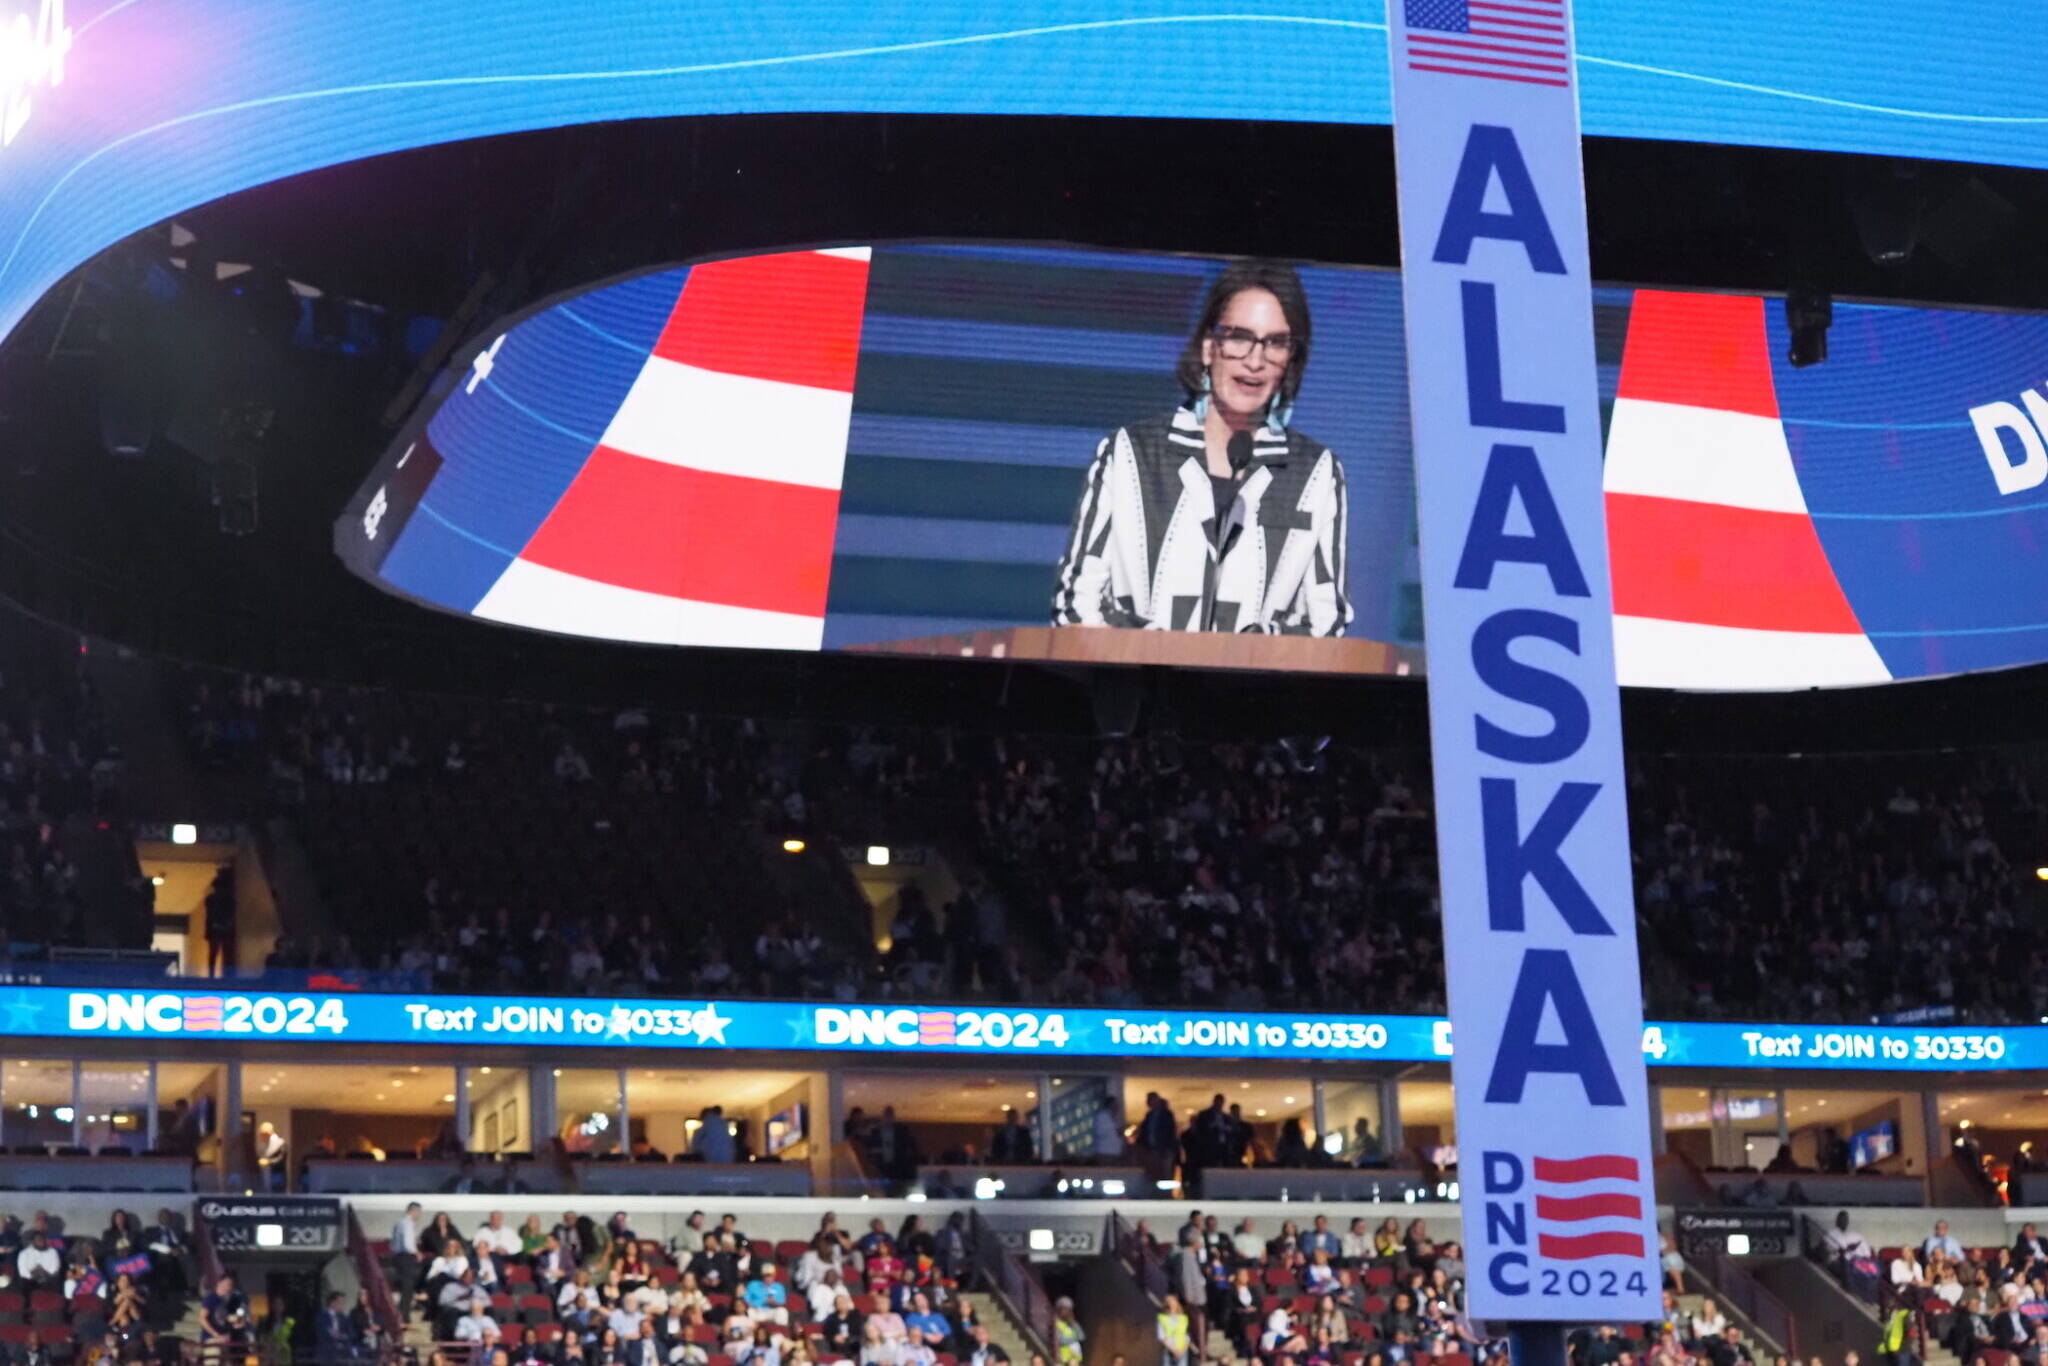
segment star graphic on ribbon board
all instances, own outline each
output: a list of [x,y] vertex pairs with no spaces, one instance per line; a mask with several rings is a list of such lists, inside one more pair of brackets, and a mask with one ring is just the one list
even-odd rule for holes
[[731,1018],[719,1016],[715,1003],[707,1003],[703,1009],[693,1012],[690,1021],[690,1028],[696,1037],[698,1044],[714,1043],[724,1047],[727,1043],[724,1032]]
[[795,1046],[808,1047],[816,1044],[816,1034],[814,1017],[808,1008],[799,1010],[784,1022],[791,1032]]
[[614,1005],[608,1017],[605,1038],[610,1039],[615,1038],[625,1040],[631,1037],[632,1013],[621,1005]]
[[36,1018],[44,1007],[31,1002],[24,991],[17,990],[4,1006],[7,1016],[7,1027],[10,1032],[26,1032],[36,1028]]

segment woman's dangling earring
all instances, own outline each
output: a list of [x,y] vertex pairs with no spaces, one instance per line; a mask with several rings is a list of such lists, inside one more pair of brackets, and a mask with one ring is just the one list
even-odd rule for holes
[[1197,421],[1205,420],[1209,409],[1212,382],[1206,369],[1202,374],[1196,398],[1193,405],[1193,413]]
[[1268,426],[1276,431],[1284,431],[1290,423],[1294,405],[1291,401],[1276,393],[1269,408]]

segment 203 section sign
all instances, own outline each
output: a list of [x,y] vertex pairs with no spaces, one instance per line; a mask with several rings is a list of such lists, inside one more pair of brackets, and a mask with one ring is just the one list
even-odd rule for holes
[[1450,1010],[1457,1045],[1453,1071],[1473,1315],[1500,1320],[1595,1320],[1654,1316],[1659,1302],[1647,1098],[1602,488],[1602,452],[1569,0],[1389,0],[1403,264]]

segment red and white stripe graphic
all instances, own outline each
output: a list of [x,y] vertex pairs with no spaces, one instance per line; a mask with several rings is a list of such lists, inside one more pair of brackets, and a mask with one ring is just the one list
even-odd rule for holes
[[480,617],[542,629],[642,642],[815,650],[820,647],[870,255],[864,246],[750,257],[693,267],[652,354],[586,464],[531,539],[474,610]]
[[[1571,1261],[1613,1255],[1643,1257],[1647,1248],[1641,1229],[1644,1212],[1643,1201],[1634,1189],[1640,1178],[1639,1163],[1626,1155],[1594,1155],[1573,1159],[1534,1158],[1532,1166],[1536,1184],[1566,1190],[1562,1195],[1540,1190],[1535,1198],[1539,1254],[1546,1259]],[[1584,1191],[1586,1185],[1612,1181],[1627,1183],[1625,1189]],[[1628,1221],[1628,1228],[1586,1228],[1586,1224],[1615,1219]]]
[[1802,494],[1780,417],[1770,364],[1762,298],[1637,291],[1609,433],[1604,476],[1615,615],[1615,645],[1619,680],[1626,685],[1707,689],[1781,689],[1878,683],[1890,678],[1837,581]]

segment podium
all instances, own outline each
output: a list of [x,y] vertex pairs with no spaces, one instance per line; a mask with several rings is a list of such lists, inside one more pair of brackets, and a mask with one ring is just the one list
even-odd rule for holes
[[1424,652],[1418,648],[1357,638],[1169,631],[1085,626],[995,628],[852,646],[854,652],[1060,663],[1170,665],[1190,668],[1391,675],[1421,675]]

